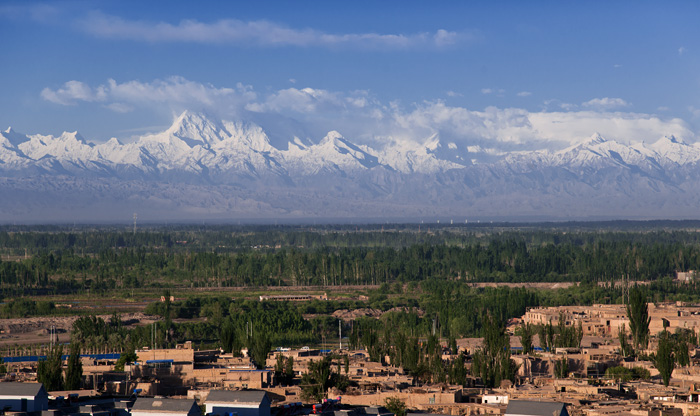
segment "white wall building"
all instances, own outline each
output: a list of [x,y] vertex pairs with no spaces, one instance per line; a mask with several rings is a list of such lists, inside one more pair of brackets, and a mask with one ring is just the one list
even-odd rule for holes
[[271,401],[266,392],[257,390],[239,391],[211,390],[205,402],[206,410],[206,414],[214,414],[224,416],[230,413],[235,413],[239,416],[270,416],[270,409]]
[[131,416],[201,416],[201,411],[195,400],[191,399],[177,399],[155,398],[138,398],[135,402],[131,410]]
[[0,382],[0,411],[29,412],[38,412],[48,409],[48,394],[41,383]]

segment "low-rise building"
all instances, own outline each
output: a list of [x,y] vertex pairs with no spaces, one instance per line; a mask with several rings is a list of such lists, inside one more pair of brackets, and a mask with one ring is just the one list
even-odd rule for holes
[[43,411],[48,409],[48,394],[41,383],[0,382],[0,411],[27,412],[36,412]]
[[569,414],[566,407],[566,404],[558,402],[528,401],[519,400],[510,400],[505,415],[508,416],[568,416]]
[[195,400],[185,399],[153,398],[138,398],[131,409],[131,416],[201,416],[201,411]]
[[265,391],[257,390],[244,390],[238,391],[216,390],[211,390],[205,402],[206,413],[223,416],[227,415],[231,413],[235,413],[239,416],[270,416],[271,399]]

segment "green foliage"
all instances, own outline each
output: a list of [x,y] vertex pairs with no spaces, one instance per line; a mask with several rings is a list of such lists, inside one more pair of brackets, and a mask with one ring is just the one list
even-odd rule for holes
[[636,380],[642,380],[646,381],[650,379],[651,377],[650,371],[648,369],[641,367],[633,367],[632,370],[632,378]]
[[559,318],[554,337],[554,348],[576,348],[580,347],[581,342],[583,335],[583,331],[580,320],[578,326],[570,325],[567,326],[564,314],[560,312]]
[[[106,228],[74,230],[61,228],[24,228],[18,233],[11,227],[0,227],[0,254],[20,257],[20,261],[0,261],[0,289],[3,295],[16,297],[37,290],[48,290],[55,293],[102,292],[114,289],[130,290],[136,287],[199,287],[378,284],[382,289],[370,295],[378,307],[391,300],[390,294],[403,292],[403,282],[420,282],[430,278],[445,280],[458,276],[474,281],[612,281],[624,275],[633,280],[653,280],[651,295],[663,299],[685,299],[700,296],[700,284],[681,289],[663,280],[675,271],[700,268],[700,237],[683,230],[683,223],[602,224],[617,230],[595,230],[599,224],[563,225],[558,229],[529,227],[528,231],[512,225],[507,227],[435,227],[430,233],[420,232],[411,225],[394,225],[392,231],[382,233],[371,225],[356,233],[354,227],[328,226],[312,231],[291,227],[246,227],[224,226],[202,229],[187,226],[151,229],[147,232],[135,233]],[[598,287],[595,291],[586,290],[585,297],[619,299],[620,291]],[[579,303],[587,300],[570,291],[561,295],[560,303]],[[659,225],[666,227],[662,232],[652,228]],[[30,255],[23,259],[27,247]]]
[[625,382],[629,381],[633,379],[633,372],[632,370],[622,366],[616,366],[614,367],[610,367],[606,369],[605,373],[605,377],[614,379],[618,382]]
[[665,386],[669,386],[670,379],[675,366],[675,358],[673,353],[674,349],[674,343],[670,335],[667,331],[663,331],[660,336],[655,359],[655,365],[661,376]]
[[[73,324],[71,336],[71,344],[75,344],[84,349],[100,347],[107,345],[116,350],[122,350],[127,348],[129,331],[124,327],[119,315],[114,313],[107,323],[101,318],[94,315],[79,317]],[[144,338],[142,345],[150,345],[150,333],[148,337]],[[130,334],[136,334],[132,330]],[[135,341],[133,335],[131,341]],[[146,338],[149,341],[145,343]]]
[[0,318],[15,318],[37,316],[44,316],[53,314],[55,311],[55,305],[53,302],[45,301],[37,301],[26,299],[15,299],[6,303],[0,307]]
[[453,385],[458,385],[463,386],[466,384],[467,376],[467,370],[465,364],[465,359],[464,355],[461,351],[458,356],[454,359],[450,365],[449,372],[448,371],[449,379],[449,383]]
[[404,401],[397,397],[387,397],[385,400],[384,405],[387,410],[397,416],[405,416],[406,412],[406,405]]
[[82,382],[83,369],[81,360],[80,359],[80,346],[77,344],[71,344],[70,349],[70,354],[68,358],[65,374],[65,388],[68,390],[75,390],[80,389]]
[[51,347],[45,360],[39,361],[37,371],[37,378],[40,383],[42,383],[47,391],[57,391],[64,390],[64,385],[62,363],[63,348],[59,344]]
[[496,320],[491,317],[487,317],[484,329],[484,340],[483,347],[477,350],[473,356],[472,367],[473,374],[480,377],[486,387],[495,387],[500,386],[501,381],[507,379],[514,381],[517,366],[510,358],[510,348],[509,337],[502,322]]
[[249,343],[248,348],[249,354],[253,361],[259,369],[265,367],[267,357],[271,349],[271,343],[266,332],[257,331],[249,339]]
[[233,352],[235,355],[239,355],[241,343],[237,338],[236,328],[234,322],[230,319],[226,319],[223,323],[220,328],[220,339],[224,352],[229,353]]
[[533,337],[535,333],[535,326],[527,323],[517,328],[516,333],[520,338],[520,340],[523,350],[523,354],[530,354],[533,350]]
[[569,369],[568,363],[568,359],[566,357],[562,357],[560,360],[556,360],[555,363],[554,375],[558,378],[564,378],[568,377]]
[[294,379],[294,373],[293,369],[294,361],[293,357],[286,357],[278,353],[274,370],[275,372],[275,377],[281,385],[287,386],[292,384]]
[[325,396],[327,390],[331,385],[331,357],[327,356],[319,360],[313,360],[308,362],[308,372],[302,376],[301,384],[302,392],[302,396],[303,400],[320,402]]
[[[336,388],[343,391],[348,387],[349,381],[347,376],[341,374],[340,369],[340,357],[331,355],[316,360],[309,361],[307,373],[303,375],[301,380],[302,398],[307,401],[314,401],[319,402],[326,396],[326,391],[330,388]],[[337,372],[333,372],[332,364],[335,359]]]
[[690,365],[689,349],[691,345],[695,345],[697,338],[693,330],[691,329],[678,328],[672,336],[674,344],[674,348],[673,348],[677,366],[681,367]]
[[623,357],[628,357],[633,355],[634,351],[628,340],[628,336],[625,324],[623,324],[619,329],[618,334],[618,338],[621,346],[620,348],[620,352]]
[[126,363],[132,363],[136,361],[138,357],[133,349],[130,351],[121,353],[120,357],[117,361],[115,365],[115,371],[124,371]]
[[648,311],[646,290],[636,285],[630,290],[629,299],[627,306],[627,313],[630,324],[630,330],[635,351],[639,351],[640,348],[645,348],[648,346],[650,317]]
[[625,382],[633,380],[650,380],[650,371],[642,367],[634,367],[630,369],[623,366],[616,366],[607,368],[605,374],[606,377],[614,379],[618,382]]

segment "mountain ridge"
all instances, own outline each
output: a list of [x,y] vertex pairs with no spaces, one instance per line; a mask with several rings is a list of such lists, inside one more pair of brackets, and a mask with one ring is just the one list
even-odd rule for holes
[[[264,127],[249,121],[214,120],[200,113],[182,112],[168,129],[124,143],[114,138],[102,143],[90,143],[77,132],[65,132],[59,136],[21,134],[10,128],[0,133],[0,190],[12,197],[0,200],[0,222],[39,215],[54,221],[82,214],[86,219],[122,214],[126,211],[168,212],[173,218],[296,217],[344,216],[349,218],[410,217],[446,215],[534,218],[538,215],[565,219],[591,216],[667,218],[697,218],[700,189],[700,148],[668,135],[652,143],[623,144],[595,133],[581,142],[557,151],[544,150],[495,154],[478,146],[461,146],[434,133],[422,143],[409,143],[387,138],[382,149],[356,143],[333,129],[316,143],[306,136],[277,137],[274,145]],[[17,205],[31,207],[23,211]]]

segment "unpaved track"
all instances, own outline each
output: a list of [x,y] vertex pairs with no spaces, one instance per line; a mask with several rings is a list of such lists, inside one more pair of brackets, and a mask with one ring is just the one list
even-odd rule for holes
[[[55,332],[58,336],[58,342],[68,342],[70,339],[70,334],[73,324],[81,316],[50,316],[48,317],[16,318],[8,319],[0,319],[0,345],[7,346],[7,345],[48,344],[50,341],[51,328],[55,328]],[[128,326],[143,325],[148,324],[160,319],[159,317],[148,315],[141,313],[126,313],[120,315],[122,321]],[[112,315],[97,315],[108,323]]]

